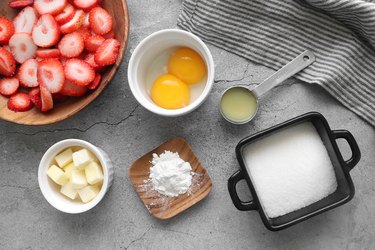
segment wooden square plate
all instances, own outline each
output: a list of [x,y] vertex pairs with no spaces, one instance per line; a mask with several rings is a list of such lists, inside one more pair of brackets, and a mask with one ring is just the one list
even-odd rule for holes
[[[129,169],[128,173],[131,181],[136,191],[146,207],[153,216],[163,220],[168,219],[178,214],[197,203],[208,195],[212,188],[212,183],[208,173],[196,156],[187,142],[182,138],[176,137],[159,146],[135,161]],[[160,194],[156,191],[153,190],[152,183],[149,178],[152,156],[153,152],[159,155],[166,150],[178,153],[183,160],[190,163],[194,173],[191,187],[188,192],[177,197],[168,197]]]

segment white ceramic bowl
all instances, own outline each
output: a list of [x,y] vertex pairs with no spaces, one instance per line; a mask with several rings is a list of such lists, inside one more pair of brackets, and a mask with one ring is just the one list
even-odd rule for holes
[[[134,96],[140,104],[151,112],[164,116],[180,116],[188,113],[194,110],[202,104],[208,96],[214,81],[214,62],[210,51],[203,41],[194,34],[182,30],[174,29],[166,29],[154,33],[144,39],[135,49],[131,57],[128,68],[128,81],[132,92]],[[200,96],[186,107],[180,109],[172,110],[165,109],[158,106],[151,100],[146,88],[146,71],[151,62],[163,51],[173,47],[188,47],[193,49],[201,55],[205,62],[207,67],[207,81],[204,89]]]
[[[81,213],[89,210],[95,206],[101,201],[113,182],[113,166],[107,154],[99,148],[85,141],[77,139],[68,139],[58,142],[50,147],[43,156],[40,162],[38,172],[38,180],[41,191],[47,201],[55,208],[63,212],[73,214]],[[85,148],[92,152],[99,160],[103,169],[104,179],[102,187],[98,195],[91,201],[85,204],[79,201],[69,199],[59,192],[60,186],[54,183],[47,175],[47,171],[56,155],[65,149],[70,147],[80,147]]]

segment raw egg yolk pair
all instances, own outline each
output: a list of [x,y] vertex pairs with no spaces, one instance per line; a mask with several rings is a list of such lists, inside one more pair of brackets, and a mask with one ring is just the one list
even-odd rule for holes
[[197,83],[203,79],[206,73],[206,67],[205,63],[199,54],[195,51],[189,48],[180,48],[173,53],[170,58],[168,64],[168,74],[165,74],[157,78],[154,83],[151,90],[151,99],[159,106],[166,109],[178,109],[186,106],[189,104],[190,96],[190,91],[188,85]]

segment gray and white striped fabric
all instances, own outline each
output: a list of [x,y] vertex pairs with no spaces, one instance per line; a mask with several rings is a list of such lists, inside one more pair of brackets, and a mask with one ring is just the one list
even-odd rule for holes
[[296,78],[309,83],[319,84],[344,105],[370,123],[373,127],[375,124],[375,1],[353,0],[250,0],[184,0],[182,12],[178,20],[178,27],[193,32],[209,43],[276,70],[284,65],[306,49],[312,50],[316,56],[316,62],[298,74]]

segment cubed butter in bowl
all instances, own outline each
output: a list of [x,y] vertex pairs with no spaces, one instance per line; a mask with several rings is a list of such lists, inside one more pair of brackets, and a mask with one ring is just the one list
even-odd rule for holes
[[113,180],[113,166],[107,154],[99,148],[85,141],[76,139],[67,139],[54,144],[43,156],[39,166],[38,179],[40,188],[44,196],[49,203],[57,209],[64,212],[73,214],[80,213],[87,211],[95,206],[100,202],[111,185]]

